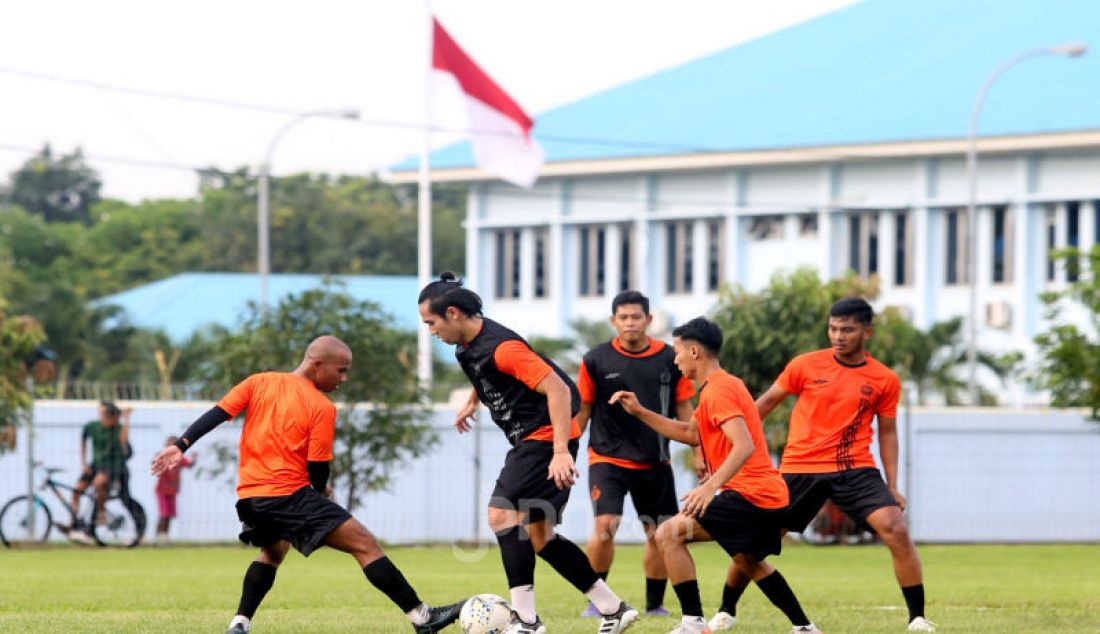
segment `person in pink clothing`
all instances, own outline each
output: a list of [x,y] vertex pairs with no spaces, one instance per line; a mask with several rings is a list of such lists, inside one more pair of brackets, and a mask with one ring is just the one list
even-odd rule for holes
[[[167,543],[170,522],[176,515],[176,498],[180,490],[181,476],[182,469],[192,467],[197,456],[193,453],[190,458],[184,455],[180,464],[161,473],[158,478],[155,491],[157,496],[159,511],[159,517],[157,527],[157,544]],[[177,436],[169,436],[166,442],[166,446],[174,446],[177,441]]]

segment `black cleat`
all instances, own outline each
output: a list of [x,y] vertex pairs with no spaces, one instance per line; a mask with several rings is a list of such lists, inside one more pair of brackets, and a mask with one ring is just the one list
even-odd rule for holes
[[455,622],[459,616],[466,599],[453,604],[437,607],[430,607],[428,619],[423,625],[414,625],[415,634],[433,634],[440,631]]

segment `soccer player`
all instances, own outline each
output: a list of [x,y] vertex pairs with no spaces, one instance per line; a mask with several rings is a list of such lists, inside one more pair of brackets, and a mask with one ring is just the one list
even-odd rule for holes
[[[624,390],[633,392],[645,407],[667,417],[687,421],[692,417],[694,388],[673,362],[674,351],[662,341],[648,337],[647,330],[652,321],[647,296],[629,289],[613,298],[611,323],[618,335],[609,342],[599,345],[586,353],[579,370],[578,386],[581,398],[580,410],[576,417],[582,432],[591,419],[589,443],[589,490],[595,516],[595,526],[587,548],[588,559],[600,578],[607,579],[614,555],[614,537],[620,525],[626,494],[630,495],[647,537],[643,560],[646,583],[646,615],[668,615],[663,603],[667,580],[664,563],[657,549],[654,534],[658,525],[679,512],[669,451],[669,441],[620,407],[609,404],[610,395]],[[595,606],[590,603],[581,616],[599,616]]]
[[669,634],[695,634],[710,633],[702,609],[694,562],[687,548],[688,543],[715,540],[726,551],[739,571],[757,583],[762,592],[792,621],[792,633],[819,633],[809,620],[782,574],[763,562],[768,555],[781,553],[781,533],[779,522],[788,507],[788,490],[769,456],[761,422],[749,392],[740,379],[722,370],[717,358],[724,336],[716,324],[700,316],[674,329],[675,362],[685,376],[700,386],[700,398],[691,422],[675,421],[645,408],[633,392],[616,392],[610,400],[666,437],[701,447],[710,477],[684,496],[681,514],[659,526],[656,537],[670,579],[682,609],[681,625]]
[[[933,632],[935,625],[924,618],[924,591],[920,559],[903,517],[906,501],[897,488],[898,442],[896,428],[896,413],[900,389],[898,375],[866,353],[865,347],[873,332],[873,309],[864,299],[850,298],[837,301],[830,310],[828,332],[831,348],[800,355],[790,362],[766,393],[755,402],[762,419],[791,394],[799,396],[790,418],[788,441],[779,467],[791,493],[791,507],[782,525],[788,530],[800,532],[811,522],[826,500],[832,500],[844,513],[871,526],[892,553],[894,571],[908,609],[908,632]],[[733,625],[737,600],[749,581],[741,571],[730,568],[721,609],[711,621],[711,629],[719,632]],[[886,482],[877,469],[871,452],[872,422],[878,417],[878,443]]]
[[370,583],[387,595],[407,616],[418,634],[434,634],[457,619],[462,603],[432,608],[423,603],[395,565],[388,559],[371,532],[330,498],[329,478],[337,409],[325,395],[345,383],[353,354],[343,340],[323,335],[310,343],[299,366],[291,373],[268,372],[250,375],[189,427],[174,445],[163,449],[153,461],[152,475],[158,475],[181,464],[185,451],[213,428],[246,410],[241,436],[237,512],[242,523],[241,542],[259,547],[261,552],[245,573],[240,604],[226,634],[244,634],[250,630],[252,616],[275,581],[276,572],[291,545],[306,557],[324,544],[355,556]]
[[554,533],[578,473],[574,464],[580,430],[572,418],[580,408],[576,386],[560,368],[532,350],[522,337],[500,324],[482,316],[482,301],[477,294],[463,287],[452,272],[446,272],[423,289],[418,300],[420,317],[432,334],[448,344],[456,345],[456,358],[473,385],[469,400],[456,416],[455,427],[461,433],[469,431],[479,403],[484,403],[512,445],[489,502],[488,519],[498,541],[509,586],[513,615],[505,634],[545,634],[546,630],[536,611],[534,588],[536,554],[594,603],[601,615],[598,634],[620,634],[638,619],[638,612],[620,599],[592,568],[583,551],[572,542]]

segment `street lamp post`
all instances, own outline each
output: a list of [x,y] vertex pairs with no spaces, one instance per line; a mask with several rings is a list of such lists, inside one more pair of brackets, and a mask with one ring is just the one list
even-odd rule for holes
[[990,89],[999,77],[1012,67],[1027,60],[1048,55],[1079,57],[1087,51],[1087,44],[1072,42],[1055,46],[1030,50],[1019,54],[1003,62],[992,71],[981,87],[974,102],[969,123],[966,170],[969,188],[967,222],[968,261],[967,272],[969,279],[969,314],[967,336],[968,395],[971,405],[979,405],[979,394],[977,380],[978,285],[977,266],[977,251],[978,239],[976,209],[977,189],[977,130],[984,102]]
[[360,118],[360,111],[353,109],[341,109],[339,110],[321,110],[304,112],[291,119],[279,129],[269,144],[260,168],[257,207],[257,269],[260,280],[260,309],[266,316],[269,306],[270,244],[269,221],[270,216],[269,205],[269,184],[271,159],[278,144],[291,129],[306,119],[314,117],[327,117],[354,120]]

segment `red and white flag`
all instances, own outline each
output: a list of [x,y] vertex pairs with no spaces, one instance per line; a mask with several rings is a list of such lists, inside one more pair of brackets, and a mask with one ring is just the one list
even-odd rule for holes
[[466,125],[473,147],[476,162],[479,167],[517,186],[528,187],[533,185],[546,156],[543,149],[531,135],[533,121],[513,99],[492,80],[458,45],[433,16],[433,43],[432,60],[433,86],[438,103],[450,101],[438,91],[457,91],[465,103]]

